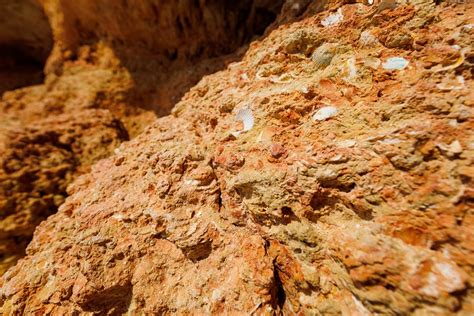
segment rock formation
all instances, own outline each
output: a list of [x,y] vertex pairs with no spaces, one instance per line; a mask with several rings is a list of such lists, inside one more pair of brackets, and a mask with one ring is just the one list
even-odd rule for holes
[[142,1],[128,2],[55,0],[38,3],[34,0],[9,1],[1,0],[8,19],[0,20],[0,48],[4,47],[0,64],[0,78],[8,78],[0,83],[0,92],[42,80],[42,68],[45,64],[45,81],[43,85],[29,86],[4,93],[0,105],[0,275],[22,256],[36,226],[48,216],[54,213],[67,195],[66,187],[78,175],[88,171],[91,164],[110,155],[119,143],[137,135],[158,116],[166,115],[183,94],[205,74],[216,71],[238,55],[229,55],[265,28],[275,17],[281,4],[277,1],[241,1],[237,4],[221,1],[200,2],[196,1]]
[[[26,117],[36,123],[25,127],[22,118],[8,120],[10,126],[0,149],[12,157],[3,161],[2,190],[16,194],[12,199],[0,198],[2,214],[21,201],[20,209],[33,210],[38,200],[60,206],[58,212],[39,224],[22,260],[4,274],[0,282],[0,304],[3,314],[196,314],[421,315],[472,314],[474,310],[473,180],[474,170],[473,71],[474,6],[469,3],[440,3],[428,0],[364,3],[341,1],[286,1],[274,23],[261,38],[252,42],[239,60],[200,80],[173,108],[171,115],[162,116],[145,128],[133,129],[133,121],[148,115],[135,104],[142,102],[161,115],[157,100],[164,100],[162,110],[171,108],[175,85],[190,87],[183,74],[197,58],[211,54],[183,42],[162,46],[176,37],[203,40],[210,51],[240,46],[246,35],[215,47],[224,26],[236,31],[246,27],[211,22],[216,34],[201,37],[187,26],[225,16],[221,1],[199,1],[199,8],[214,8],[216,15],[195,17],[187,1],[177,1],[156,11],[157,22],[148,22],[152,1],[141,1],[141,5],[110,7],[113,17],[106,14],[106,1],[78,1],[78,11],[59,0],[42,3],[52,24],[55,44],[46,66],[46,84],[6,94],[4,111],[49,108],[49,112],[28,110]],[[41,186],[52,176],[61,186],[82,173],[68,188],[66,202]],[[160,74],[145,72],[144,53],[161,55],[176,62],[149,66]],[[142,37],[140,32],[159,23],[164,41]],[[164,21],[178,12],[184,17],[180,28]],[[155,84],[170,75],[170,81],[152,91],[148,78],[155,76]],[[109,153],[129,134],[134,138],[121,144],[110,157],[88,166]],[[122,29],[121,17],[137,22],[129,29]],[[271,12],[278,9],[258,1],[247,6],[261,5]]]

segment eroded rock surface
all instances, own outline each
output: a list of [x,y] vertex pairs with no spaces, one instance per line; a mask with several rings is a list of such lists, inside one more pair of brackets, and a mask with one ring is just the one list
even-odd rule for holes
[[[115,155],[94,165],[91,172],[79,177],[69,188],[70,195],[58,212],[39,225],[25,258],[3,276],[0,287],[3,314],[136,313],[214,313],[271,314],[420,315],[473,314],[473,169],[474,141],[472,112],[474,84],[472,76],[474,7],[470,4],[448,5],[425,1],[407,1],[396,6],[306,2],[300,21],[282,25],[261,40],[253,43],[240,62],[230,64],[227,69],[202,79],[173,109],[173,114],[159,119],[136,138],[120,146]],[[297,2],[286,3],[285,10],[298,10]]]
[[108,156],[123,141],[128,139],[128,135],[122,124],[107,111],[103,110],[88,110],[73,116],[65,114],[56,116],[31,125],[24,129],[11,127],[1,131],[4,150],[0,149],[2,166],[0,173],[0,210],[2,228],[0,232],[0,253],[5,254],[5,259],[0,266],[0,270],[6,269],[19,258],[24,255],[24,250],[29,242],[37,225],[48,216],[54,213],[58,206],[62,204],[67,193],[65,189],[78,173],[82,173],[89,170],[89,166],[94,162]]
[[[3,93],[0,104],[0,275],[22,255],[36,225],[54,212],[67,195],[66,187],[75,177],[87,171],[91,164],[110,155],[121,142],[137,135],[158,116],[167,114],[184,93],[204,75],[222,68],[228,61],[236,58],[235,50],[263,31],[268,24],[272,22],[281,6],[281,1],[241,1],[233,3],[226,1],[94,1],[87,0],[74,2],[58,0],[44,1],[23,0],[19,1],[0,1],[6,19],[0,19],[0,78],[7,78],[0,83],[0,92],[21,86],[25,87]],[[46,76],[43,83],[43,65]]]

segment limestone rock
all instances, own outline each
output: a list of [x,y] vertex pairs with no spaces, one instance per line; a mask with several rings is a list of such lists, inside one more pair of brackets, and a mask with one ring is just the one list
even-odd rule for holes
[[[174,108],[171,115],[160,118],[129,142],[121,144],[114,155],[95,164],[90,172],[79,177],[69,188],[70,195],[57,212],[39,225],[25,257],[2,277],[0,295],[3,314],[145,313],[154,314],[265,314],[422,315],[471,314],[473,306],[473,183],[469,171],[474,159],[473,119],[468,113],[459,119],[459,109],[472,107],[474,87],[470,62],[472,55],[472,22],[474,7],[469,3],[448,6],[423,0],[399,3],[398,7],[375,11],[363,3],[327,2],[322,10],[320,4],[307,4],[298,19],[281,17],[276,21],[291,21],[268,32],[260,40],[254,41],[239,62],[230,64],[225,70],[203,78]],[[463,49],[464,60],[454,67],[437,72],[423,62],[437,44],[446,41]],[[403,26],[409,29],[415,47],[360,46],[360,33],[367,31],[380,38]],[[244,106],[253,114],[253,127],[233,138],[236,113]],[[321,68],[310,56],[325,42],[336,46],[331,62]],[[449,90],[435,88],[444,76],[455,74],[464,77],[465,88]],[[408,67],[393,72],[371,62],[399,56],[409,61]],[[316,111],[326,106],[337,107],[337,115],[319,122],[311,118]],[[325,26],[320,22],[333,12],[340,12],[343,18],[337,24]]]
[[137,1],[133,2],[87,1],[72,2],[59,0],[20,0],[16,1],[1,1],[4,18],[0,20],[0,93],[4,93],[0,101],[0,256],[0,275],[21,256],[37,224],[56,211],[67,195],[66,186],[95,162],[110,155],[121,142],[137,135],[158,117],[169,114],[172,106],[205,74],[216,71],[241,54],[234,51],[265,30],[266,26],[274,20],[282,1],[241,1],[234,3],[223,1],[206,2],[192,1]]

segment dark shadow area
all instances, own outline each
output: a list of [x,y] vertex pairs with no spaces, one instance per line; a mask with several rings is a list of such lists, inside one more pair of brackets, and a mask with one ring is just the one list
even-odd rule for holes
[[281,271],[280,270],[276,261],[277,260],[275,257],[273,264],[273,286],[271,296],[272,294],[272,305],[273,309],[277,311],[282,312],[286,301],[286,294],[280,276]]
[[164,41],[147,53],[150,58],[145,63],[137,62],[136,58],[131,57],[130,50],[119,45],[115,51],[123,64],[129,71],[136,85],[134,89],[129,92],[129,99],[135,106],[154,111],[158,117],[169,114],[174,105],[195,85],[205,76],[223,70],[230,63],[240,60],[246,49],[240,49],[258,37],[262,36],[269,25],[274,22],[282,7],[284,0],[264,1],[229,1],[215,0],[210,2],[188,1],[188,10],[182,15],[178,14],[175,18],[175,25],[170,25],[168,31],[176,36],[176,40]]
[[44,61],[33,58],[15,47],[5,47],[0,46],[0,95],[9,90],[12,90],[27,86],[39,84],[43,83],[44,77],[43,71],[44,65]]
[[92,296],[85,297],[84,302],[80,302],[84,310],[96,314],[117,315],[121,315],[126,314],[128,310],[132,299],[132,286],[130,282],[123,284],[118,284],[114,286],[107,288],[103,290],[98,294]]
[[[284,0],[254,0],[232,1],[219,0],[201,1],[189,0],[163,1],[159,0],[120,2],[80,0],[80,4],[62,0],[60,5],[64,13],[64,34],[68,33],[68,38],[57,39],[63,48],[71,52],[67,60],[72,61],[80,59],[80,48],[87,46],[93,51],[100,50],[99,46],[104,44],[112,49],[113,53],[131,76],[134,86],[126,95],[126,103],[131,106],[154,111],[157,116],[167,115],[184,94],[204,76],[224,69],[228,63],[237,60],[242,56],[234,53],[257,37],[262,35],[270,24],[275,21],[283,5]],[[51,70],[60,76],[63,70],[61,66]],[[77,10],[78,5],[82,6],[81,10]]]
[[0,96],[6,91],[28,86],[42,83],[44,79],[43,71],[46,60],[52,48],[52,33],[47,19],[42,9],[36,1],[32,0],[22,0],[16,1],[4,0],[0,0],[0,5],[2,8],[2,17],[0,17]]

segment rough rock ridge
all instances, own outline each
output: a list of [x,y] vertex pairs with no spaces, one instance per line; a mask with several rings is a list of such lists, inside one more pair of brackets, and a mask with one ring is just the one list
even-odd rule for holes
[[162,117],[129,142],[123,143],[112,157],[100,161],[70,186],[70,195],[57,213],[39,225],[23,259],[2,277],[0,296],[3,314],[143,313],[147,314],[204,313],[355,315],[423,315],[470,314],[474,313],[473,174],[474,140],[472,111],[473,101],[473,5],[416,0],[374,4],[338,2],[286,2],[284,9],[305,11],[298,20],[284,24],[252,44],[241,61],[229,65],[227,69],[201,79],[174,108],[171,116]]

